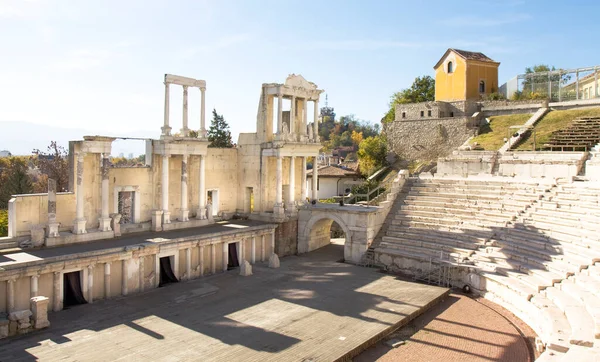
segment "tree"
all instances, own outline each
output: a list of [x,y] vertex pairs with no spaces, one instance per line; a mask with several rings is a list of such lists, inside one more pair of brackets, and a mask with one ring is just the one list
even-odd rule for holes
[[[531,67],[526,67],[525,72],[525,77],[522,83],[522,91],[517,93],[514,98],[521,99],[540,99],[557,98],[559,85],[560,84],[565,85],[571,78],[571,76],[567,74],[542,74],[536,75],[536,73],[544,73],[557,71],[556,67],[543,64],[538,64]],[[548,94],[549,86],[551,94]]]
[[8,202],[13,194],[28,194],[33,192],[33,188],[30,177],[28,174],[28,167],[25,159],[21,157],[10,157],[6,163],[4,163],[0,177],[0,208],[4,209],[8,207]]
[[231,134],[228,123],[225,121],[223,116],[218,114],[214,108],[213,111],[213,117],[208,132],[207,138],[211,142],[208,147],[223,148],[232,148],[233,146]]
[[47,147],[47,151],[43,152],[38,149],[33,150],[33,154],[37,155],[36,163],[39,170],[49,178],[54,179],[57,185],[57,191],[62,192],[67,191],[69,178],[68,153],[64,147],[58,145],[56,141],[51,141],[50,145]]
[[351,138],[353,142],[356,146],[360,145],[363,140],[363,133],[361,132],[357,132],[354,130],[353,129],[351,136]]
[[415,103],[431,101],[435,101],[435,80],[429,76],[416,77],[410,88],[404,89],[402,91],[394,93],[391,97],[389,105],[390,108],[382,119],[382,123],[392,122],[395,118],[395,108],[397,104]]
[[369,137],[365,139],[360,143],[358,153],[359,165],[361,173],[366,177],[370,175],[378,169],[382,167],[386,164],[387,146],[387,142],[384,136],[378,134],[377,136]]

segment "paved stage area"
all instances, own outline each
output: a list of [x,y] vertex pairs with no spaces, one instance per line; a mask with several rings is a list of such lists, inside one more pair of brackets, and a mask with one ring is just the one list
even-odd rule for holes
[[50,314],[51,327],[44,331],[0,341],[0,361],[192,361],[333,361],[360,347],[374,337],[406,322],[426,306],[448,293],[448,289],[406,282],[374,270],[336,262],[343,256],[343,246],[332,244],[309,254],[283,258],[280,269],[270,269],[258,264],[254,267],[254,276],[240,277],[237,270],[149,291],[141,294],[78,306],[66,311]]

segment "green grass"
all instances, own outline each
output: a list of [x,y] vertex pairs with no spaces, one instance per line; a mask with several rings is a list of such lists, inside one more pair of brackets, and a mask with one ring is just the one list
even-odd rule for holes
[[507,136],[509,127],[524,124],[531,116],[531,114],[512,114],[514,115],[495,116],[490,118],[490,123],[480,127],[479,135],[473,138],[470,142],[472,146],[476,141],[485,150],[497,150],[504,144],[504,140]]
[[[566,128],[575,118],[580,117],[592,116],[599,117],[600,115],[600,108],[587,108],[589,109],[569,110],[561,110],[551,111],[544,116],[536,125],[534,129],[536,134],[536,149],[538,150],[542,149],[544,144],[548,142],[552,133],[560,129]],[[517,150],[533,150],[533,132],[517,147]]]

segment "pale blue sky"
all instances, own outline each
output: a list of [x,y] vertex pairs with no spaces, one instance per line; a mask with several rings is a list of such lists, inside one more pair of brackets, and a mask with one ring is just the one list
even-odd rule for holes
[[[207,80],[207,120],[213,107],[225,116],[236,139],[238,132],[254,132],[261,84],[265,82],[283,82],[289,73],[301,74],[325,90],[338,115],[353,114],[362,119],[378,122],[386,110],[389,97],[393,92],[408,87],[416,76],[433,74],[433,66],[449,47],[482,52],[500,63],[500,84],[531,65],[544,62],[565,69],[600,64],[595,20],[585,20],[587,14],[598,14],[600,8],[596,1],[557,1],[307,1],[266,0],[226,1],[0,0],[0,121],[19,121],[89,130],[91,134],[139,132],[145,136],[159,136],[163,116],[163,73],[169,73]],[[199,93],[190,91],[190,126],[197,129],[199,116]],[[175,126],[180,127],[180,89],[173,89],[171,99]],[[14,138],[7,130],[0,138],[0,149],[7,137]]]

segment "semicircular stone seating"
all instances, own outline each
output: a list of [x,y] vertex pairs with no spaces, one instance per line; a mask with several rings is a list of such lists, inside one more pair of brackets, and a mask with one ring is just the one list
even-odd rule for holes
[[538,333],[537,349],[543,352],[538,360],[588,361],[600,359],[600,184],[589,182],[558,183],[495,177],[484,179],[411,179],[412,184],[408,193],[397,200],[373,246],[375,262],[396,270],[417,275],[433,264],[453,263],[459,269],[453,280],[456,287],[463,281],[469,282],[474,291],[511,311]]

